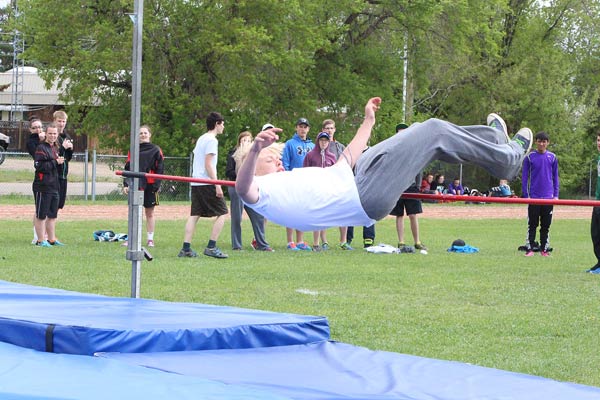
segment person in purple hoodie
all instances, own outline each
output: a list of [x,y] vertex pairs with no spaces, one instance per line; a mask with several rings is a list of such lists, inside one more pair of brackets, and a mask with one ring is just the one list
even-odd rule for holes
[[[329,167],[335,164],[337,160],[335,155],[328,150],[331,142],[331,137],[328,133],[323,131],[318,134],[317,139],[317,145],[310,151],[306,155],[303,162],[303,167],[317,167],[324,168]],[[312,250],[314,251],[329,250],[329,245],[326,236],[326,230],[321,230],[319,231],[313,231],[313,245]]]
[[[525,158],[523,162],[522,175],[522,196],[525,198],[548,199],[558,199],[559,193],[559,182],[558,161],[555,154],[547,150],[549,143],[549,137],[547,133],[542,131],[537,133],[534,138],[536,146],[536,150],[529,153]],[[552,220],[553,209],[553,205],[542,205],[530,204],[528,207],[528,226],[527,237],[525,246],[526,250],[525,256],[529,257],[534,255],[534,243],[536,236],[537,227],[540,226],[540,254],[545,257],[549,256],[549,231]]]

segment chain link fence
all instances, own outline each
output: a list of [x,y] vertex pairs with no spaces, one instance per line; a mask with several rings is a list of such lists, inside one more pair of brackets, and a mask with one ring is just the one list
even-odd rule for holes
[[[69,164],[69,172],[68,199],[79,199],[91,201],[102,200],[110,200],[127,201],[127,197],[123,193],[123,178],[114,174],[116,170],[123,170],[126,160],[126,156],[116,155],[104,155],[86,151],[73,154],[73,158]],[[5,160],[0,166],[0,196],[33,196],[32,185],[34,174],[33,160],[29,154],[24,152],[4,152]],[[190,199],[190,190],[189,183],[183,182],[163,181],[161,185],[161,201],[186,201]],[[165,157],[164,166],[164,174],[170,175],[191,176],[191,158],[181,157]]]

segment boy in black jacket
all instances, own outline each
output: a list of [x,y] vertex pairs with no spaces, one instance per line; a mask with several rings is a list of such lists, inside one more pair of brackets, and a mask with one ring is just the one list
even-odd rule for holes
[[[34,160],[35,174],[34,181],[32,186],[35,199],[35,228],[38,239],[36,245],[41,247],[62,246],[63,244],[56,239],[55,231],[58,208],[59,197],[58,166],[64,164],[64,158],[60,156],[57,141],[59,133],[56,125],[50,124],[47,128],[45,141],[41,142],[37,147],[34,154]],[[46,234],[49,240],[42,240]]]

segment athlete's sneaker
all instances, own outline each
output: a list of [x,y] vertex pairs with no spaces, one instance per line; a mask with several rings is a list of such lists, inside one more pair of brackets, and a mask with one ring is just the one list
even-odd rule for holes
[[36,242],[36,246],[43,247],[52,247],[52,245],[47,241],[45,240],[41,242]]
[[363,244],[364,248],[366,248],[370,247],[374,245],[374,239],[368,238],[367,238],[363,240]]
[[182,249],[181,250],[178,255],[178,257],[197,257],[198,255],[194,250],[190,249],[186,250]]
[[210,257],[223,259],[221,258],[228,258],[228,255],[222,252],[218,247],[213,247],[215,248],[205,248],[203,254]]
[[50,241],[47,242],[51,244],[49,245],[56,246],[64,246],[65,244],[61,242],[57,239],[56,240],[52,242]]
[[534,255],[534,252],[531,250],[527,250],[525,254],[526,257],[530,257]]
[[321,252],[322,250],[321,246],[317,245],[313,245],[312,247],[312,251],[315,252]]
[[507,144],[510,140],[510,136],[509,138],[508,133],[507,127],[505,122],[498,114],[494,113],[490,113],[487,117],[487,125],[500,131],[505,135]]
[[152,240],[148,240],[147,243],[147,247],[155,247],[154,241]]
[[323,251],[329,250],[330,248],[329,244],[326,242],[324,242],[321,246]]
[[37,238],[34,238],[31,242],[32,245],[36,245],[38,241]]
[[540,253],[542,257],[549,257],[550,255],[548,251],[542,250]]
[[420,243],[415,243],[414,248],[417,250],[423,250],[427,251],[428,250],[426,246],[424,244]]
[[306,243],[302,242],[303,243],[299,243],[295,246],[300,250],[309,251],[313,251],[312,250],[311,246],[307,245]]
[[533,135],[532,131],[528,128],[521,128],[513,137],[512,141],[518,144],[524,151],[526,153],[531,149],[533,141]]
[[257,242],[255,238],[253,238],[251,242],[251,246],[254,250],[258,250],[258,246]]
[[340,243],[339,247],[343,250],[354,250],[348,242],[344,242],[346,243]]

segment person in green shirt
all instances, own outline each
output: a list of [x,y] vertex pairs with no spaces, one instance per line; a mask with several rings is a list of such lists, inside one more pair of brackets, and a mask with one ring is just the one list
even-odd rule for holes
[[[594,254],[597,259],[597,263],[591,268],[586,271],[586,272],[594,274],[600,274],[600,207],[596,205],[593,209],[591,220],[591,237],[593,245],[594,250]],[[595,200],[600,200],[600,130],[597,135],[597,139],[596,143],[599,154],[597,160],[597,181],[595,195]]]

